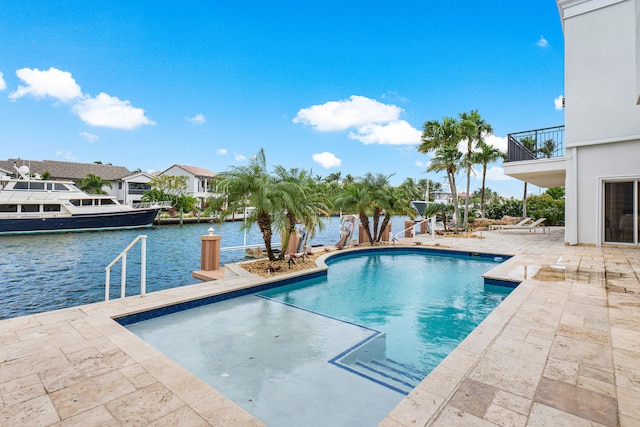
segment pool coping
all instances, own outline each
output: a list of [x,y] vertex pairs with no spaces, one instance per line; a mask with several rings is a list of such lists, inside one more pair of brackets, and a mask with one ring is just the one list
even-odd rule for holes
[[[489,247],[509,248],[514,256],[486,273],[495,279],[511,281],[522,279],[522,283],[380,423],[384,426],[437,425],[542,425],[546,423],[622,425],[640,422],[640,414],[636,404],[640,396],[640,361],[640,328],[638,320],[640,253],[637,248],[568,247],[562,244],[562,229],[552,229],[546,234],[495,233],[486,241],[461,241],[454,244],[464,250],[480,251]],[[0,321],[0,416],[11,424],[51,425],[59,422],[84,424],[123,423],[127,420],[171,424],[171,420],[218,425],[264,425],[249,414],[117,323],[113,318],[274,281],[301,276],[297,272],[266,279],[236,270],[236,274],[217,282],[208,282],[132,297]],[[567,273],[563,279],[539,280],[535,276],[544,268],[558,264],[561,259]],[[571,395],[588,396],[586,407],[578,407],[570,399]],[[605,272],[620,273],[618,279],[604,280]],[[513,375],[527,384],[516,384],[504,375]],[[548,400],[545,393],[555,395],[560,401]],[[464,401],[464,395],[482,402]],[[572,352],[562,353],[568,342]]]

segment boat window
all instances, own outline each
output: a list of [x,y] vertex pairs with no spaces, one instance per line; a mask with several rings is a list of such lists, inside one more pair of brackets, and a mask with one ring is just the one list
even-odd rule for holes
[[81,202],[79,199],[72,199],[71,198],[70,203],[75,206],[80,206]]
[[102,205],[112,205],[116,203],[111,199],[102,199],[101,202]]
[[60,204],[46,204],[44,205],[43,206],[43,211],[46,212],[60,212],[61,210]]
[[36,204],[25,204],[21,205],[21,212],[29,212],[31,213],[40,211],[40,205]]
[[33,190],[45,190],[45,183],[41,182],[30,182],[30,189]]
[[54,189],[58,191],[69,191],[69,189],[63,184],[59,183],[55,183],[54,185]]
[[19,181],[21,182],[16,182],[13,188],[15,190],[27,190],[28,188],[28,182],[24,181]]
[[84,206],[91,206],[93,204],[93,200],[91,199],[82,199],[81,201],[81,205]]
[[0,212],[17,212],[17,205],[15,204],[0,204]]

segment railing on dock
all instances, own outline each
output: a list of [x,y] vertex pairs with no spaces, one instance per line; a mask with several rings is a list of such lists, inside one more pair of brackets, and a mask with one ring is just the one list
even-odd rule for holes
[[105,301],[109,301],[110,279],[110,272],[113,265],[120,260],[122,260],[121,277],[121,298],[125,298],[126,286],[126,271],[127,253],[139,240],[141,243],[141,267],[140,282],[141,296],[145,296],[146,292],[146,245],[147,235],[139,235],[105,268],[106,273],[105,286]]

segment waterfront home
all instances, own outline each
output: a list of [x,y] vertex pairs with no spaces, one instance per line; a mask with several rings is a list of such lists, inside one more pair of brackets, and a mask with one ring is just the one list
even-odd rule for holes
[[210,191],[212,191],[211,184],[211,180],[216,174],[204,168],[200,167],[177,164],[175,164],[160,173],[160,175],[177,176],[187,176],[187,186],[186,195],[193,197],[199,200],[200,204],[206,201],[211,195]]
[[566,195],[565,243],[594,245],[613,244],[638,245],[640,240],[638,207],[640,203],[640,84],[640,0],[557,0],[564,32],[565,46],[565,125],[509,134],[508,159],[504,164],[505,174],[545,188],[564,186]]

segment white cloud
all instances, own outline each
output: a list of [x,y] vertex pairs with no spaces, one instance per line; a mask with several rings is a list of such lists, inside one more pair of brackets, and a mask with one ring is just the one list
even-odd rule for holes
[[[493,166],[487,169],[486,180],[489,181],[512,181],[516,179],[506,175],[505,175],[503,167]],[[480,180],[482,176],[482,171],[477,169],[476,175]]]
[[397,106],[383,103],[362,96],[352,95],[348,100],[330,101],[324,104],[316,105],[299,110],[293,122],[310,126],[315,130],[322,132],[347,130],[351,128],[355,130],[349,133],[349,138],[368,144],[392,144],[396,145],[409,144],[416,144],[420,142],[421,132],[411,126],[408,122],[399,119],[403,109]]
[[3,90],[5,90],[7,86],[6,87],[6,83],[3,78],[3,74],[4,73],[0,72],[0,91]]
[[146,117],[143,109],[133,107],[129,101],[123,101],[118,98],[101,92],[97,97],[93,98],[89,97],[84,98],[73,106],[73,111],[86,123],[93,126],[100,126],[120,129],[131,130],[143,125],[153,125],[155,123]]
[[497,148],[504,153],[506,154],[508,145],[507,141],[507,137],[499,137],[492,134],[488,135],[485,139],[485,143],[494,147]]
[[81,132],[79,135],[87,140],[88,142],[93,143],[99,140],[99,136],[88,132]]
[[55,154],[57,158],[61,158],[65,160],[71,161],[75,161],[77,160],[75,156],[73,156],[72,152],[67,150],[57,150]]
[[228,152],[226,148],[222,148],[217,150],[216,149],[216,154],[221,155],[226,155]]
[[558,97],[554,98],[554,105],[556,110],[561,110],[564,108],[563,103],[564,103],[564,99],[563,95],[559,95]]
[[311,155],[314,162],[322,166],[323,168],[328,169],[341,166],[342,162],[341,159],[337,158],[333,153],[327,152],[321,152],[323,153],[318,153]]
[[395,120],[385,124],[371,123],[360,127],[354,132],[349,132],[349,138],[357,140],[366,144],[372,144],[376,143],[381,144],[401,145],[406,144],[417,144],[420,142],[422,133],[418,130],[414,128],[407,122],[403,120]]
[[71,73],[51,67],[49,70],[43,70],[24,68],[16,71],[16,75],[27,85],[19,86],[17,90],[9,95],[9,99],[16,99],[28,95],[38,98],[43,98],[48,96],[64,102],[69,102],[82,96],[81,88],[73,78]]
[[427,165],[427,163],[420,161],[416,161],[414,162],[415,166],[422,168],[426,167]]
[[204,124],[206,121],[206,117],[202,114],[196,114],[195,116],[186,118],[187,120],[188,121],[193,124],[198,125]]
[[236,154],[234,157],[235,161],[240,162],[246,160],[246,157],[244,155],[240,154]]
[[539,39],[536,44],[537,46],[542,48],[546,48],[549,46],[549,42],[541,35]]
[[402,111],[398,106],[384,104],[377,101],[362,96],[352,95],[349,100],[335,101],[331,101],[324,104],[313,106],[299,110],[293,122],[312,126],[316,131],[338,131],[373,123],[387,123],[397,119]]

